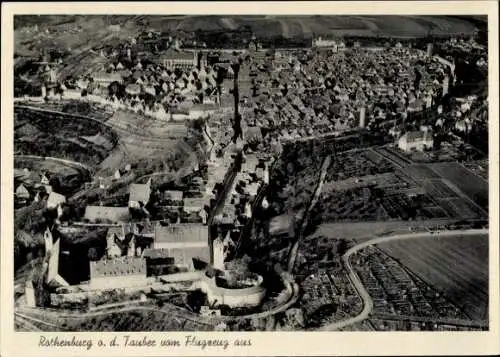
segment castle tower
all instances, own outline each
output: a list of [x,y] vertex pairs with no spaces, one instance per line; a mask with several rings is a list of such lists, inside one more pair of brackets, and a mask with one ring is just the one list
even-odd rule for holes
[[224,243],[219,237],[213,241],[213,267],[216,269],[223,270],[225,269],[224,262],[225,257],[224,256]]

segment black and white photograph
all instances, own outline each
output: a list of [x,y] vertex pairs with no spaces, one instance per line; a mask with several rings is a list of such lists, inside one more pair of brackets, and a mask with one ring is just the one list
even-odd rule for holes
[[[162,14],[39,14],[13,16],[13,184],[11,192],[1,192],[13,196],[13,238],[13,264],[13,325],[16,332],[335,332],[427,331],[482,332],[490,331],[489,178],[490,169],[488,15],[328,15],[225,14],[168,14],[168,7]],[[126,342],[132,346],[144,342],[131,333]],[[215,343],[192,335],[191,344]]]

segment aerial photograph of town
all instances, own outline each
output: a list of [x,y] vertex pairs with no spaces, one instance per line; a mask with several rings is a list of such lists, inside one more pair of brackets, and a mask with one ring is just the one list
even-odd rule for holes
[[400,15],[15,15],[14,20],[14,193],[14,309],[15,331],[86,332],[121,331],[489,331],[489,293],[488,16]]

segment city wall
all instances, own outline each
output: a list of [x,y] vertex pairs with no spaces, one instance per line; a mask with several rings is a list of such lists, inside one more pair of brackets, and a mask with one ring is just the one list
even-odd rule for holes
[[108,277],[110,276],[98,277],[93,277],[90,282],[89,288],[93,290],[105,290],[121,288],[126,288],[139,286],[143,286],[147,284],[147,279],[145,274],[138,274],[136,275],[118,276]]

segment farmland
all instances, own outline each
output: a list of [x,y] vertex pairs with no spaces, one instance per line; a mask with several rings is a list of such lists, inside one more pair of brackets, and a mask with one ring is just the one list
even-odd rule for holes
[[465,168],[465,167],[457,163],[435,163],[428,166],[445,179],[449,181],[464,193],[473,201],[486,211],[488,210],[488,182],[479,176]]
[[437,289],[446,293],[454,303],[461,307],[470,318],[479,320],[488,318],[488,235],[483,236],[455,237],[434,237],[403,241],[394,241],[378,246],[390,256],[398,260],[411,271],[427,283]]

